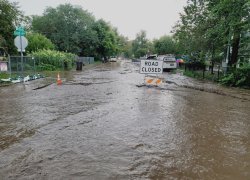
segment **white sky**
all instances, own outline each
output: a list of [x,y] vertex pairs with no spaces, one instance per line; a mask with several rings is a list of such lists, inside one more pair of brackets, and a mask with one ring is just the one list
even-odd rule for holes
[[61,4],[69,3],[73,5],[79,5],[85,10],[93,14],[97,20],[101,18],[110,23],[117,28],[119,33],[127,37],[131,40],[135,38],[136,34],[142,30],[145,30],[147,33],[147,38],[151,39],[158,38],[164,35],[170,35],[170,32],[175,24],[179,18],[179,13],[182,12],[187,0],[8,0],[11,2],[19,2],[20,8],[27,15],[42,15],[46,7],[56,7]]

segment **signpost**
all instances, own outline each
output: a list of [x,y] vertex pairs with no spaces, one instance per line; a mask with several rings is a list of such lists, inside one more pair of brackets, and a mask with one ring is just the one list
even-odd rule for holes
[[161,60],[149,59],[145,59],[147,60],[141,60],[140,67],[140,73],[143,74],[149,75],[150,74],[155,75],[155,74],[157,75],[155,79],[155,77],[149,77],[151,78],[145,77],[145,81],[147,84],[154,85],[159,85],[162,81],[162,80],[158,78],[158,75],[163,73],[163,61]]
[[25,52],[25,48],[26,48],[28,44],[28,40],[23,36],[18,36],[14,39],[14,43],[17,48],[18,48],[18,52]]
[[18,26],[14,32],[14,35],[17,36],[14,40],[14,42],[15,46],[19,49],[18,50],[21,54],[21,64],[22,74],[22,78],[24,78],[23,73],[23,52],[25,52],[25,48],[27,47],[28,43],[28,41],[24,36],[26,33],[23,27],[19,26],[19,28]]
[[18,26],[14,32],[14,35],[17,36],[22,36],[26,35],[26,33],[23,27],[19,26],[19,28]]

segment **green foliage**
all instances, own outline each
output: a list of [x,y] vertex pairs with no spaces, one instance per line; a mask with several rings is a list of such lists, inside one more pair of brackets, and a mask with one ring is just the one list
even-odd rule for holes
[[55,47],[53,43],[43,35],[38,33],[31,33],[27,34],[27,37],[29,44],[26,49],[27,52],[29,53],[34,52],[40,50],[53,50]]
[[178,43],[179,48],[183,54],[190,54],[200,52],[204,54],[210,54],[210,59],[214,62],[214,57],[218,57],[218,55],[224,52],[227,47],[228,42],[232,48],[232,52],[230,55],[231,65],[237,62],[238,51],[240,47],[239,43],[244,37],[240,35],[248,30],[249,32],[249,0],[242,0],[238,1],[232,0],[204,0],[200,1],[196,0],[189,0],[188,5],[184,8],[184,12],[181,16],[181,19],[174,29],[175,34],[175,38]]
[[70,53],[66,53],[57,51],[49,50],[39,50],[41,51],[34,52],[30,55],[33,56],[35,58],[38,66],[41,70],[54,70],[62,68],[67,69],[71,69],[75,61],[75,55]]
[[107,57],[114,55],[118,53],[118,45],[117,40],[118,42],[118,37],[117,35],[110,25],[103,20],[99,20],[94,24],[93,29],[96,33],[97,36],[96,49],[97,54],[106,59],[107,59]]
[[136,35],[136,39],[132,42],[132,52],[134,56],[134,57],[138,58],[147,55],[145,54],[149,54],[152,49],[149,41],[146,37],[146,31],[141,31]]
[[38,32],[44,35],[52,41],[55,45],[57,50],[61,51],[70,52],[82,56],[94,56],[99,58],[103,57],[107,57],[112,55],[116,55],[119,51],[119,36],[116,29],[112,28],[110,24],[109,24],[103,20],[96,21],[93,15],[79,7],[72,6],[71,4],[67,4],[61,5],[55,8],[48,7],[45,11],[43,16],[33,16],[33,20],[32,25],[33,31]]
[[227,75],[223,78],[222,78],[220,82],[223,84],[233,86],[241,86],[250,87],[250,65],[248,62],[241,67],[235,69],[234,71]]
[[84,49],[89,48],[91,43],[96,41],[94,36],[93,38],[93,33],[91,29],[94,22],[94,18],[91,14],[79,7],[72,6],[71,4],[67,4],[61,5],[55,8],[50,7],[45,10],[43,16],[33,16],[32,28],[36,32],[38,32],[44,35],[52,41],[56,46],[58,50],[63,51],[69,52],[77,54],[84,53]]
[[0,75],[0,79],[5,79],[9,78],[10,75],[9,74],[4,72],[3,74],[1,71]]
[[203,75],[203,71],[201,70],[197,71],[187,70],[182,73],[186,76],[202,80],[206,80],[215,81],[217,82],[219,80],[218,75],[218,73],[211,74],[209,71],[205,71],[204,73],[204,77]]
[[8,52],[9,53],[16,52],[16,49],[14,45],[14,40],[13,42],[14,37],[13,33],[15,29],[15,23],[18,22],[21,12],[19,11],[16,3],[12,3],[6,0],[0,0],[0,46],[5,47],[5,48]]
[[86,43],[86,36],[89,30],[90,26],[94,19],[88,12],[84,11],[80,8],[76,8],[69,4],[60,5],[56,8],[50,8],[52,7],[47,8],[42,16],[33,16],[33,20],[32,24],[33,30],[40,33],[45,35],[48,38],[56,45],[58,50],[70,52],[75,53],[79,53],[80,49],[79,44],[83,42]]
[[154,43],[154,48],[156,53],[159,54],[175,54],[176,52],[176,46],[174,40],[171,36],[162,36],[159,40],[155,40]]
[[152,43],[154,43],[154,48],[156,53],[159,54],[176,54],[176,45],[173,38],[170,36],[164,36],[159,39],[160,40],[156,40]]
[[38,65],[37,70],[40,71],[55,71],[56,69],[56,67],[52,65],[48,64],[44,64],[42,63]]
[[133,54],[132,49],[132,41],[128,41],[125,46],[123,50],[124,56],[126,58],[132,58]]
[[118,55],[125,57],[132,57],[131,48],[132,46],[131,41],[129,41],[127,37],[121,35],[119,36],[120,35],[116,36],[119,38],[117,38],[118,52],[117,51]]
[[184,73],[182,73],[186,76],[191,77],[193,77],[191,78],[198,77],[196,76],[197,72],[191,71],[184,71]]

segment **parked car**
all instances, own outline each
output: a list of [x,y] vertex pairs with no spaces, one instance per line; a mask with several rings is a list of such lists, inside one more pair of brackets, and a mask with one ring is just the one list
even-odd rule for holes
[[174,55],[160,55],[156,58],[159,60],[162,60],[163,62],[163,70],[167,70],[176,69],[177,67],[177,65],[176,60]]
[[109,60],[109,62],[116,62],[117,61],[117,57],[115,56],[111,56]]
[[157,55],[155,54],[147,56],[146,60],[147,59],[155,59],[156,60],[157,59]]

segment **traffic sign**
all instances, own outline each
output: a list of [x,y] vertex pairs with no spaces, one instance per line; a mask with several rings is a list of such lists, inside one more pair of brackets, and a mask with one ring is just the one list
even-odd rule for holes
[[25,52],[25,49],[28,45],[28,40],[23,36],[18,36],[14,39],[14,43],[17,48],[18,48],[18,52]]
[[14,32],[14,35],[17,36],[24,36],[26,33],[23,27],[19,26],[19,28],[18,26]]
[[157,77],[145,77],[145,83],[148,85],[157,85],[155,86],[162,84],[162,79]]
[[141,60],[140,67],[140,73],[143,74],[162,74],[163,70],[163,61],[161,60],[155,60],[149,59],[151,60]]

